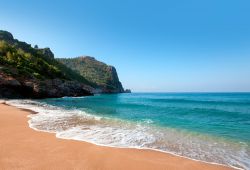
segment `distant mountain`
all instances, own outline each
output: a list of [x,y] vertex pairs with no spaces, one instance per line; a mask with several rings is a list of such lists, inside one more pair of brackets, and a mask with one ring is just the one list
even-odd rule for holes
[[123,87],[120,81],[119,80],[115,67],[111,66],[108,65],[102,62],[96,60],[95,58],[87,56],[83,56],[85,57],[69,58],[63,58],[57,59],[57,60],[73,70],[74,70],[87,80],[87,81],[91,83],[91,86],[95,88],[95,93],[123,93],[124,91]]
[[12,34],[6,31],[0,31],[0,97],[9,97],[14,98],[18,97],[39,98],[53,97],[72,96],[76,96],[91,95],[94,90],[89,81],[82,76],[77,73],[56,60],[54,59],[54,55],[49,48],[38,49],[37,45],[34,49],[31,45],[13,38]]

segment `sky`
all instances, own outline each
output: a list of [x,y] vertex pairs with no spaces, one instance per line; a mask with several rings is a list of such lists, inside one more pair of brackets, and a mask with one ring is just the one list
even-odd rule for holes
[[18,39],[33,45],[37,44],[40,48],[50,47],[56,57],[75,57],[85,55],[92,56],[99,60],[116,67],[120,80],[124,87],[136,92],[228,92],[232,91],[237,92],[250,91],[250,0],[138,0],[48,0],[0,0],[0,29],[9,31]]

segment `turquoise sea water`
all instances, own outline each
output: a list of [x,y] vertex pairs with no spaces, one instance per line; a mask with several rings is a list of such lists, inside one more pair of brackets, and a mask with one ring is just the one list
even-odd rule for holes
[[40,113],[31,117],[30,126],[36,129],[57,133],[57,137],[81,140],[103,145],[118,147],[129,147],[154,149],[172,153],[194,159],[237,167],[245,169],[250,169],[250,93],[134,93],[128,94],[97,95],[88,97],[74,98],[68,97],[56,99],[11,101],[13,104],[32,109]]

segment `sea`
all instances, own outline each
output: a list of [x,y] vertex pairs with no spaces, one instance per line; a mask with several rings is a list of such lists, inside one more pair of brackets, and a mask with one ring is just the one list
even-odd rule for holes
[[105,94],[83,97],[68,97],[37,100],[10,100],[6,103],[22,108],[27,108],[38,113],[29,115],[29,126],[36,130],[55,133],[56,137],[60,138],[84,141],[105,146],[125,148],[150,149],[168,153],[195,160],[224,165],[240,169],[250,169],[250,93],[126,93],[122,94]]

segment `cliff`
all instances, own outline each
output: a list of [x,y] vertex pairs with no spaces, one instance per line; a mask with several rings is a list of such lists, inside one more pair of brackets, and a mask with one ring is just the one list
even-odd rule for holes
[[20,41],[14,38],[10,32],[0,30],[0,97],[15,98],[46,98],[51,97],[74,96],[78,96],[91,95],[94,90],[90,82],[80,75],[62,64],[54,59],[54,55],[49,48],[39,49],[38,47],[34,48],[29,44]]
[[82,76],[89,82],[91,83],[91,86],[95,88],[95,93],[121,93],[125,92],[120,81],[119,80],[115,67],[111,66],[108,65],[102,62],[96,60],[95,58],[87,56],[83,56],[85,57],[70,58],[66,58],[56,59],[67,66],[72,69],[76,71]]

